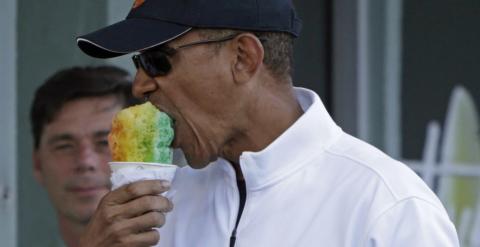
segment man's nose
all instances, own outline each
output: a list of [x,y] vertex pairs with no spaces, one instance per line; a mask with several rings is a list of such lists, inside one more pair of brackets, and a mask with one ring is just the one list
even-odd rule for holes
[[101,154],[98,153],[93,145],[84,143],[84,144],[80,145],[79,149],[78,150],[75,169],[77,172],[94,171],[98,169],[101,164],[102,161]]
[[134,96],[140,99],[144,98],[156,90],[157,86],[155,80],[147,75],[143,70],[143,69],[139,68],[136,73],[132,88],[132,92]]

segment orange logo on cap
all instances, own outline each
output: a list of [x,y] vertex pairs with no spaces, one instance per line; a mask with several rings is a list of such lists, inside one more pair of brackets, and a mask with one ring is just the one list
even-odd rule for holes
[[132,8],[134,9],[142,5],[145,1],[146,0],[135,0],[133,4],[133,7]]

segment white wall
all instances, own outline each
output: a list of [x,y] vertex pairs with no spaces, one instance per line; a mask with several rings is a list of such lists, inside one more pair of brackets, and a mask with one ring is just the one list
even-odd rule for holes
[[0,144],[0,239],[2,247],[12,247],[16,246],[16,236],[17,218],[16,210],[17,206],[16,185],[16,15],[17,11],[16,0],[5,0],[0,9],[0,83],[1,87],[0,94],[0,111],[2,115],[0,119],[0,135],[1,139]]

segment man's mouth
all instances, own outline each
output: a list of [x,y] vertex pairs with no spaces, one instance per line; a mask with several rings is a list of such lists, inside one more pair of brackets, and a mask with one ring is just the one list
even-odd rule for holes
[[65,188],[69,192],[82,196],[86,196],[95,195],[103,191],[108,191],[110,186],[109,179],[100,176],[94,177],[78,176],[80,177],[74,177],[67,183]]
[[99,192],[108,191],[108,188],[104,186],[95,186],[91,187],[85,186],[81,186],[83,187],[73,187],[69,188],[69,191],[77,195],[82,196],[90,196],[97,195]]

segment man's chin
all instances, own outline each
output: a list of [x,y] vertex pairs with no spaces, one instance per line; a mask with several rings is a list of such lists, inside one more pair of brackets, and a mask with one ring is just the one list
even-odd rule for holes
[[208,159],[204,158],[196,158],[186,155],[185,156],[185,157],[189,166],[194,169],[202,169],[209,165],[213,160]]
[[69,211],[65,217],[69,219],[69,221],[82,225],[87,225],[94,214],[97,207],[97,204],[93,205],[73,208],[69,210]]
[[75,199],[71,200],[73,203],[62,206],[65,207],[69,207],[62,210],[65,212],[65,216],[71,221],[81,224],[87,224],[90,219],[94,214],[101,199],[106,193],[107,191],[104,193],[98,193],[94,195],[82,196],[76,196]]

